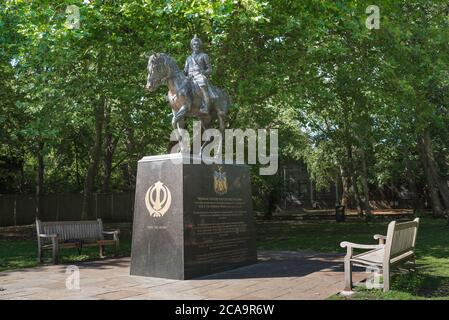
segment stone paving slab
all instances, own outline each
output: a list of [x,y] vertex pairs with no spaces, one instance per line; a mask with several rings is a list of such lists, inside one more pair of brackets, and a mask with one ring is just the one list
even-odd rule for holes
[[[130,258],[108,259],[77,264],[80,272],[80,290],[66,288],[66,265],[49,265],[0,273],[0,299],[41,299],[58,300],[62,299],[129,300],[161,300],[165,299],[176,300],[200,300],[207,299],[234,300],[280,299],[309,300],[324,299],[342,290],[344,285],[343,255],[315,253],[299,251],[264,251],[259,253],[258,263],[240,268],[191,280],[176,280],[129,275]],[[363,272],[354,272],[352,279],[356,282],[365,279],[367,275]]]

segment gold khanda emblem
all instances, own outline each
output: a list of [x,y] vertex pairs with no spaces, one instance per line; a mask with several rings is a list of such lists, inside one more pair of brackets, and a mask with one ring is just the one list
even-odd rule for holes
[[150,186],[146,193],[145,198],[145,203],[146,207],[149,212],[150,216],[155,217],[161,217],[167,212],[171,205],[172,198],[171,197],[171,193],[168,187],[164,185],[161,181],[159,181]]
[[227,181],[226,172],[223,172],[221,166],[219,166],[218,169],[218,171],[214,171],[214,189],[217,194],[222,195],[227,193]]

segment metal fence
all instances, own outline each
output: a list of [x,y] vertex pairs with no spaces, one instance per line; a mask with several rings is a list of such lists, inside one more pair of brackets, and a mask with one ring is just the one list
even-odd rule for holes
[[[102,218],[104,222],[131,222],[133,218],[134,197],[134,193],[120,193],[116,194],[94,194],[89,204],[90,208],[90,219]],[[83,199],[83,194],[49,194],[41,196],[41,208],[40,219],[47,221],[60,221],[81,220],[81,215]],[[36,216],[36,210],[37,200],[35,195],[26,195],[16,194],[14,195],[0,195],[0,226],[8,226],[25,225],[34,223]]]

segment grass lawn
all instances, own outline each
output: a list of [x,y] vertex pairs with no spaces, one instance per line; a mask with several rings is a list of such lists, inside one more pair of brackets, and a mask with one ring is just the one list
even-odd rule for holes
[[[417,258],[418,270],[413,274],[394,274],[392,278],[391,292],[385,294],[378,290],[372,290],[356,289],[356,294],[349,299],[449,299],[449,228],[445,220],[435,220],[425,216],[421,221],[417,242]],[[389,220],[378,220],[373,222],[348,221],[344,223],[336,223],[332,221],[258,221],[257,226],[257,246],[259,250],[305,250],[319,252],[337,252],[344,253],[345,249],[340,248],[339,243],[343,240],[360,243],[376,243],[372,236],[377,233],[385,234]],[[36,257],[37,246],[33,225],[14,228],[0,228],[0,271],[37,266]],[[67,263],[99,259],[98,247],[84,248],[80,256],[75,249],[63,249],[60,253],[60,263]],[[131,248],[131,224],[106,224],[107,229],[121,229],[119,256],[129,256]],[[335,294],[331,299],[346,299]],[[113,248],[108,251],[112,254]]]
[[[446,220],[438,220],[427,217],[421,217],[417,240],[416,254],[417,270],[414,274],[407,274],[393,273],[391,281],[391,289],[388,293],[384,293],[380,290],[368,290],[360,288],[355,289],[356,293],[352,297],[348,298],[336,295],[330,299],[449,299],[449,227]],[[324,221],[302,222],[262,222],[258,224],[258,248],[273,250],[306,250],[324,252],[335,252],[346,253],[345,249],[340,247],[339,243],[344,240],[364,244],[375,244],[376,242],[371,236],[377,233],[385,235],[389,221],[379,221],[367,223],[361,222],[354,222],[336,223]]]
[[[11,227],[6,227],[0,228],[0,271],[32,267],[38,266],[37,259],[37,245],[36,234],[34,224],[29,226]],[[75,262],[87,261],[100,259],[98,247],[87,247],[82,249],[82,253],[79,255],[77,249],[73,248],[69,249],[60,249],[59,260],[60,264]],[[131,248],[131,233],[132,225],[129,223],[121,223],[119,224],[105,224],[105,229],[120,229],[120,248],[117,256],[130,256]],[[106,256],[114,256],[114,246],[106,246]],[[51,251],[45,251],[44,259],[51,259]]]

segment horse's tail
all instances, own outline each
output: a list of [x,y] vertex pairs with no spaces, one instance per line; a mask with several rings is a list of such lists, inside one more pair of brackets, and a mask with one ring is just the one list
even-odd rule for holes
[[227,113],[227,112],[230,107],[232,103],[230,96],[227,92],[226,90],[220,88],[214,87],[215,102],[216,106],[218,112],[222,112]]
[[231,97],[225,89],[224,92],[224,93],[226,97],[227,101],[228,108],[232,105],[232,101]]
[[223,103],[226,109],[229,109],[232,103],[231,97],[230,96],[226,90],[222,90],[223,96],[223,102],[225,103]]

